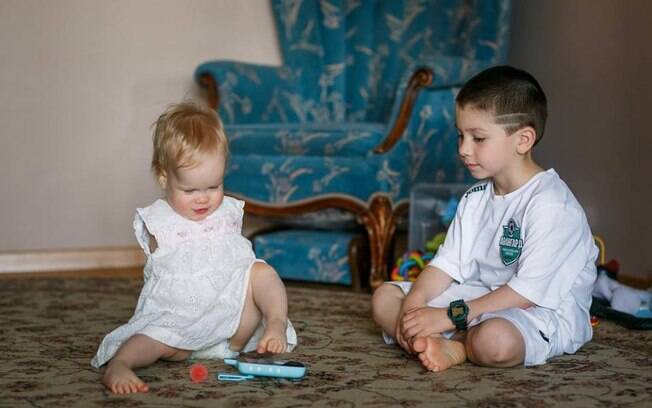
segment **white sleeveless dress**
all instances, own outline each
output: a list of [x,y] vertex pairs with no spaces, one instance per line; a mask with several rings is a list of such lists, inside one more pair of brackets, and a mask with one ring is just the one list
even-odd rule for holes
[[[149,207],[138,209],[134,222],[136,238],[147,256],[144,272],[144,282],[133,317],[128,322],[109,333],[102,342],[90,365],[98,368],[110,360],[124,341],[136,334],[143,334],[172,347],[193,351],[193,357],[218,359],[232,357],[238,354],[229,350],[228,340],[238,328],[245,301],[251,268],[255,262],[265,262],[255,258],[250,241],[241,234],[244,202],[225,196],[221,206],[211,215],[199,222],[186,219],[175,212],[165,200],[159,199]],[[288,321],[287,336],[289,352],[297,345],[297,336],[292,324]],[[263,331],[263,322],[245,348],[245,352],[254,350]],[[150,254],[149,234],[155,237],[158,248]]]

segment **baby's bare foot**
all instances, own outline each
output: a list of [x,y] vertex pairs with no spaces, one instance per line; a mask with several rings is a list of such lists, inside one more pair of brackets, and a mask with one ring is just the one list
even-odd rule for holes
[[443,371],[455,365],[463,363],[466,359],[465,345],[460,342],[439,337],[419,337],[414,340],[413,345],[414,351],[418,353],[419,358],[426,369],[435,372]]
[[264,333],[258,343],[256,351],[259,353],[272,353],[277,354],[287,352],[287,343],[286,330],[287,322],[280,319],[267,320]]
[[111,361],[107,367],[102,380],[105,386],[110,389],[113,393],[120,394],[126,394],[140,392],[146,392],[150,389],[143,381],[139,379],[129,367],[120,361]]

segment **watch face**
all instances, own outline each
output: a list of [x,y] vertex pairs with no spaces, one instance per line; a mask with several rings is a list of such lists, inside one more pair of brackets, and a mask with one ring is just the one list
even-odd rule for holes
[[462,317],[464,314],[464,308],[461,306],[456,306],[451,309],[451,313],[454,319],[455,318]]

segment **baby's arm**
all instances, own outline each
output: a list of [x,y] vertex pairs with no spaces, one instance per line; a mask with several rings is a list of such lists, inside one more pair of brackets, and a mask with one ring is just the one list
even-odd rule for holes
[[150,253],[152,254],[157,250],[158,246],[156,239],[153,234],[149,234],[149,243]]

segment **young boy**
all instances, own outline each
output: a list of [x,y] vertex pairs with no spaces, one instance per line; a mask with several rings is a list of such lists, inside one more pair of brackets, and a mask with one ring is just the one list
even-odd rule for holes
[[407,282],[388,282],[378,288],[372,299],[374,319],[383,329],[386,342],[396,342],[408,352],[417,354],[424,367],[432,371],[441,371],[468,359],[476,364],[493,367],[529,366],[542,364],[552,357],[576,351],[592,337],[589,311],[592,287],[596,277],[595,261],[598,253],[584,211],[567,186],[553,169],[544,171],[532,158],[532,147],[542,139],[547,114],[546,97],[538,82],[527,72],[508,66],[497,66],[481,72],[466,83],[456,98],[456,124],[459,135],[458,155],[474,178],[481,180],[465,193],[442,246],[414,284]]

